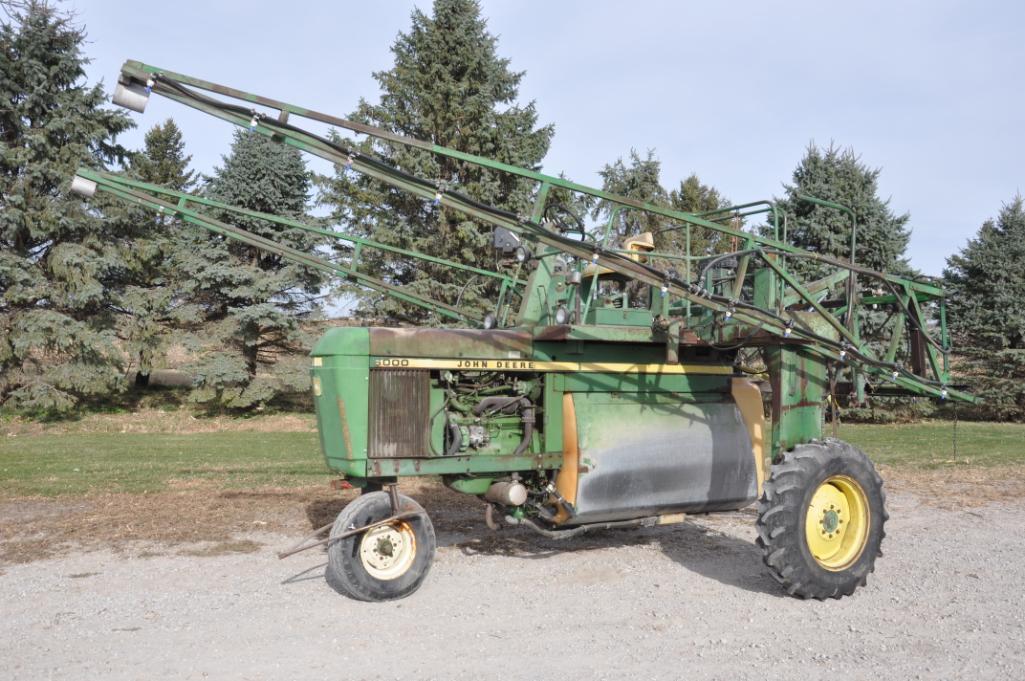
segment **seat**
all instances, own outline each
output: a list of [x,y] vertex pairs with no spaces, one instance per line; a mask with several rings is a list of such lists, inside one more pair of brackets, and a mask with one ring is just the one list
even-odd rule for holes
[[[647,257],[645,254],[654,250],[654,240],[651,232],[645,232],[626,238],[623,243],[623,250],[632,252],[626,256],[637,262],[643,263],[647,262]],[[600,264],[592,263],[585,267],[583,274],[584,277],[592,277],[597,273],[599,277],[616,273],[614,271]]]

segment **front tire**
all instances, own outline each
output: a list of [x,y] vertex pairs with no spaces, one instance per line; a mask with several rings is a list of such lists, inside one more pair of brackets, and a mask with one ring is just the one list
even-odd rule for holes
[[840,598],[865,585],[868,574],[872,572],[885,534],[884,525],[888,518],[882,481],[868,457],[854,446],[838,440],[828,439],[798,446],[773,468],[759,505],[757,544],[762,548],[764,562],[790,595],[805,598]]
[[[351,598],[363,601],[383,601],[406,597],[416,591],[426,578],[436,550],[436,539],[433,525],[421,506],[407,496],[399,495],[400,509],[418,511],[420,515],[400,519],[342,539],[335,539],[328,544],[327,582],[338,592]],[[385,492],[363,493],[346,506],[338,516],[331,530],[330,537],[334,538],[349,530],[363,527],[385,519],[393,515],[389,494]]]

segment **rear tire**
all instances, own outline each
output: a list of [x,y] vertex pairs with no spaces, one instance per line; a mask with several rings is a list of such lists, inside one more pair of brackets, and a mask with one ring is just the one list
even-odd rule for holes
[[[421,506],[407,496],[399,495],[400,509],[421,512],[419,516],[408,517],[346,538],[331,541],[328,546],[327,582],[338,592],[351,598],[363,601],[381,601],[402,598],[412,594],[421,586],[429,571],[436,549],[436,540],[433,525]],[[359,528],[386,519],[393,514],[389,494],[385,492],[363,493],[346,506],[338,516],[331,530],[330,537],[336,537],[348,530]]]
[[757,544],[762,548],[764,562],[790,595],[803,598],[839,598],[853,593],[857,587],[865,585],[869,573],[873,572],[876,557],[880,556],[887,514],[882,480],[866,455],[849,443],[828,439],[798,446],[773,468],[759,504]]

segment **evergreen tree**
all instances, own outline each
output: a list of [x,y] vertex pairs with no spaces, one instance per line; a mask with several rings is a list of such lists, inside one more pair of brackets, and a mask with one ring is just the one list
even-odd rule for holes
[[[517,105],[516,98],[523,73],[510,70],[509,60],[497,56],[497,39],[488,32],[476,0],[435,0],[431,17],[415,9],[410,32],[400,34],[392,47],[395,63],[391,70],[374,73],[383,93],[377,105],[362,100],[351,118],[386,130],[519,166],[537,167],[547,152],[553,132],[552,126],[537,127],[535,104]],[[322,201],[333,208],[332,218],[345,229],[391,244],[484,267],[494,264],[490,227],[404,192],[389,189],[378,182],[340,170],[333,178],[322,180]],[[366,141],[361,149],[378,156],[399,169],[436,181],[481,201],[523,214],[528,212],[533,184],[456,160],[377,141]],[[495,292],[490,283],[426,263],[412,263],[365,253],[360,265],[381,277],[430,296],[483,309]],[[422,311],[373,294],[360,293],[362,313],[418,321],[426,319]]]
[[101,219],[67,189],[79,164],[97,167],[122,160],[127,152],[115,142],[117,135],[133,126],[127,116],[103,107],[106,97],[101,86],[85,84],[84,31],[46,1],[28,0],[0,24],[0,187],[0,402],[20,408],[53,411],[69,410],[83,398],[115,390],[122,375],[109,291],[120,270],[117,225]]
[[[661,164],[652,149],[643,157],[632,149],[627,163],[621,157],[598,172],[603,180],[602,189],[607,192],[684,212],[697,213],[726,207],[730,203],[714,188],[702,183],[695,173],[679,183],[678,189],[669,192],[663,187],[661,177]],[[613,226],[610,246],[619,248],[627,237],[644,232],[653,232],[656,250],[683,255],[687,251],[685,223],[638,211],[625,210]],[[726,242],[717,232],[692,226],[690,251],[693,256],[701,256],[714,252]],[[598,202],[593,211],[593,217],[603,219],[606,224],[611,215],[612,205],[606,202]]]
[[[697,174],[693,173],[680,183],[678,188],[670,192],[669,201],[672,209],[692,213],[703,213],[728,207],[731,203],[712,186],[703,184]],[[691,227],[691,246],[690,250],[693,255],[704,255],[735,250],[740,247],[733,240],[718,232],[697,227]],[[674,252],[684,253],[686,246],[686,232],[682,229],[668,234],[664,237],[668,242],[667,247]],[[727,213],[708,215],[707,218],[724,225],[738,229],[743,225],[739,219],[730,219]]]
[[[661,184],[661,163],[655,155],[654,150],[649,150],[643,158],[636,150],[631,149],[628,163],[621,158],[598,171],[603,180],[602,191],[664,207],[669,207],[669,194]],[[626,210],[620,212],[620,217],[612,226],[607,247],[621,248],[624,239],[635,234],[646,232],[656,233],[669,224],[666,219],[646,212]],[[607,222],[616,206],[602,200],[594,207],[593,216]],[[660,248],[664,245],[661,238],[655,243]],[[603,234],[606,227],[602,224],[601,229]]]
[[[185,299],[200,308],[203,321],[192,342],[199,356],[189,369],[196,379],[196,401],[219,403],[233,409],[262,405],[280,394],[307,390],[309,382],[305,357],[297,354],[307,341],[299,321],[317,311],[321,274],[258,249],[195,229],[185,232],[192,241],[179,251],[175,266],[183,273]],[[299,151],[252,132],[236,131],[232,148],[206,189],[211,197],[227,204],[261,212],[305,220],[312,178]],[[231,214],[223,217],[228,223],[296,249],[311,253],[320,242],[307,232]]]
[[196,172],[188,169],[192,155],[186,155],[182,133],[173,119],[169,118],[162,124],[157,124],[148,131],[144,139],[144,150],[140,153],[133,155],[130,161],[130,172],[137,179],[169,188],[178,191],[189,191],[196,184]]
[[[853,209],[857,217],[857,242],[856,263],[873,269],[901,273],[910,271],[904,255],[910,237],[909,214],[895,215],[889,206],[889,201],[878,197],[878,178],[881,170],[869,168],[851,149],[840,149],[832,145],[823,151],[812,143],[793,174],[793,184],[785,185],[786,195],[778,203],[788,222],[788,241],[800,247],[846,260],[850,257],[851,221],[846,213],[832,209],[812,206],[797,197],[802,194],[843,204]],[[820,273],[822,268],[807,262],[793,261],[793,267],[808,276]]]
[[[164,355],[169,342],[182,325],[197,322],[194,306],[188,305],[181,294],[183,287],[178,262],[189,254],[180,252],[189,242],[182,236],[183,223],[178,219],[119,202],[107,209],[106,214],[112,217],[120,214],[131,237],[124,245],[124,279],[117,292],[117,308],[123,312],[118,330],[136,371],[135,385],[142,387],[148,385],[151,370]],[[136,179],[180,191],[190,191],[195,183],[195,172],[188,169],[191,156],[186,155],[181,131],[171,118],[147,131],[143,151],[132,156],[128,173]]]
[[961,356],[954,368],[968,375],[973,390],[984,400],[979,407],[979,415],[999,419],[1025,419],[1025,205],[1021,196],[1016,196],[1010,204],[1004,206],[996,221],[987,220],[976,235],[960,253],[949,258],[944,276],[949,295],[948,316],[955,349]]
[[723,197],[716,188],[703,184],[697,174],[693,173],[681,182],[678,188],[670,193],[670,205],[677,210],[692,213],[701,213],[720,209],[730,206],[729,201]]

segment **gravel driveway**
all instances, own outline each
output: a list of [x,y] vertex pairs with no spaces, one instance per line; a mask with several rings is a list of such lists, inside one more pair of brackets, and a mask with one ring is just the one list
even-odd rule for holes
[[961,510],[939,510],[906,493],[891,495],[886,553],[866,588],[841,601],[806,602],[784,597],[763,568],[753,541],[753,511],[693,518],[684,525],[640,531],[607,532],[556,544],[517,529],[493,537],[467,509],[442,509],[436,520],[441,548],[424,588],[407,600],[380,604],[359,604],[336,595],[323,581],[324,554],[317,550],[278,562],[272,549],[294,542],[295,536],[252,535],[260,545],[256,552],[205,557],[172,552],[87,552],[3,568],[0,578],[0,677],[14,679],[603,679],[835,679],[990,679],[1025,679],[1024,504],[1003,502]]

